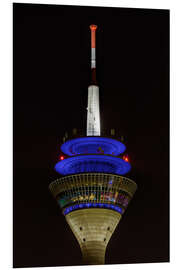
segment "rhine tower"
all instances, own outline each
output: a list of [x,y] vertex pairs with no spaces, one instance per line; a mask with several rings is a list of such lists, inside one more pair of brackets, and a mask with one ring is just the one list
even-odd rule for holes
[[61,150],[66,156],[55,165],[55,169],[62,177],[56,180],[50,184],[49,188],[59,205],[66,220],[74,234],[80,246],[84,264],[105,264],[105,254],[107,245],[113,233],[135,192],[137,187],[136,183],[130,179],[123,176],[130,171],[131,167],[127,156],[122,156],[126,149],[126,147],[123,142],[114,138],[114,130],[111,130],[111,136],[102,136],[100,122],[99,89],[96,79],[96,25],[90,25],[91,33],[91,84],[88,88],[87,126],[86,132],[86,136],[77,136],[77,130],[73,129],[74,137],[68,140],[66,133],[61,146]]

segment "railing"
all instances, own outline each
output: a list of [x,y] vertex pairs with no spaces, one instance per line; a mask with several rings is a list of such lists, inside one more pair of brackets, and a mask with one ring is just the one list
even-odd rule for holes
[[60,193],[64,192],[68,192],[74,189],[79,189],[85,187],[97,187],[105,189],[103,190],[107,190],[110,192],[117,192],[122,191],[126,192],[131,198],[133,196],[137,188],[137,186],[135,182],[128,178],[122,176],[110,174],[100,173],[84,173],[82,174],[78,174],[66,176],[56,180],[49,185],[50,190],[54,196],[55,197]]
[[[62,139],[62,143],[66,142],[66,141],[74,138],[85,137],[86,137],[86,130],[74,128],[73,129],[65,132],[63,137]],[[104,137],[113,138],[117,140],[122,142],[122,144],[125,140],[124,136],[121,134],[116,134],[115,129],[107,129],[105,130],[101,130],[101,137]]]

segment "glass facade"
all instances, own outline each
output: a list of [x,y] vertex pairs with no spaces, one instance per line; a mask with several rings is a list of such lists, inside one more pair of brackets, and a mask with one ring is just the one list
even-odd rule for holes
[[122,191],[117,192],[116,190],[112,189],[110,190],[107,188],[96,186],[88,186],[84,187],[81,187],[68,190],[57,195],[57,199],[58,203],[62,208],[67,206],[71,204],[83,202],[109,202],[117,204],[122,206],[126,208],[130,200],[130,196],[124,192]]
[[78,174],[64,177],[59,179],[55,181],[50,184],[50,189],[52,193],[56,199],[59,205],[64,211],[68,208],[72,206],[75,211],[75,205],[84,205],[85,209],[88,204],[92,204],[92,208],[96,205],[100,205],[105,208],[109,207],[112,209],[117,210],[114,208],[116,206],[121,208],[124,213],[137,187],[135,182],[129,179],[122,176],[109,174],[95,173],[91,173],[89,174]]

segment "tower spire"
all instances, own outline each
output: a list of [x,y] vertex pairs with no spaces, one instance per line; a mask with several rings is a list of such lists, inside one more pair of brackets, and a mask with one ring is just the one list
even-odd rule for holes
[[96,77],[96,32],[97,26],[92,24],[91,26],[90,24],[91,36],[91,75],[92,77],[91,84],[88,88],[88,99],[87,118],[87,136],[100,136],[100,118],[99,99],[99,87],[97,86]]
[[92,24],[91,26],[90,24],[91,34],[91,70],[92,82],[93,84],[97,84],[96,79],[96,32],[97,26]]

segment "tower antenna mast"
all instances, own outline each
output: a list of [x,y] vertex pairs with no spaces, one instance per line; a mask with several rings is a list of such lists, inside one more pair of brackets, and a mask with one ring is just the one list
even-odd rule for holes
[[90,25],[91,33],[91,66],[92,84],[97,84],[96,79],[96,32],[97,26],[95,25]]
[[90,25],[91,35],[91,80],[91,84],[88,88],[88,98],[87,117],[87,130],[86,135],[89,136],[100,136],[100,118],[99,99],[99,87],[97,86],[96,77],[96,32],[97,26],[95,25]]

